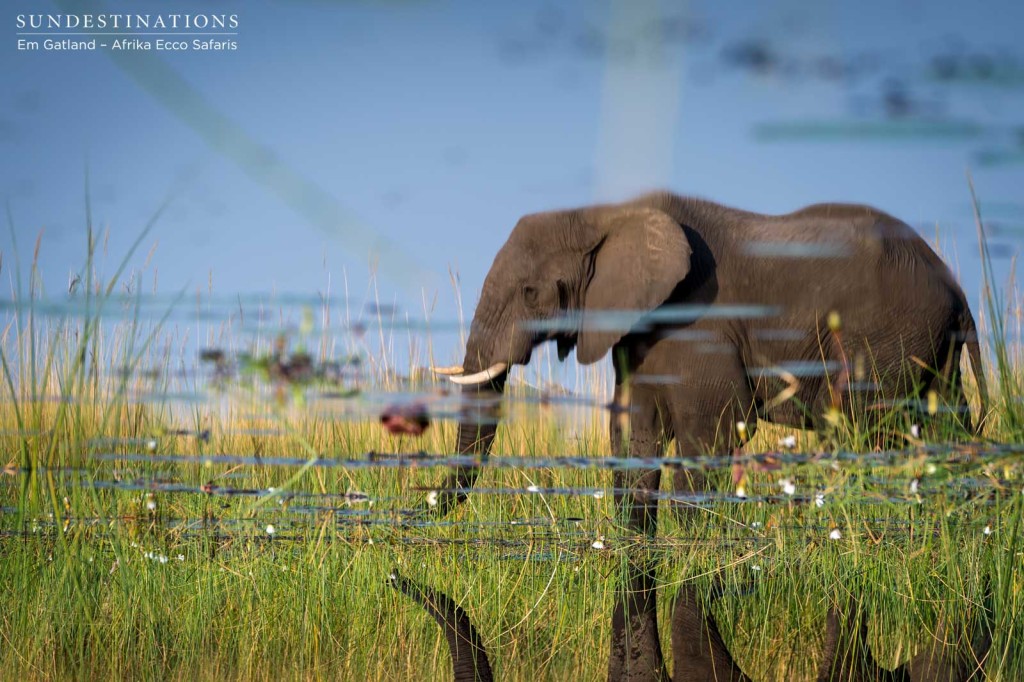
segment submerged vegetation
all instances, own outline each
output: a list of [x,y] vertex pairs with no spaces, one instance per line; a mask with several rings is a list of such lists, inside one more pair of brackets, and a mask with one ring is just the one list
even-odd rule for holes
[[[755,679],[814,679],[825,643],[827,611],[854,603],[868,622],[867,644],[880,664],[891,669],[941,636],[951,648],[971,637],[980,618],[991,631],[992,645],[985,668],[991,679],[1024,679],[1024,607],[1021,532],[1024,484],[1020,461],[1024,367],[1007,323],[1008,302],[990,290],[983,318],[991,349],[986,366],[990,408],[980,439],[949,418],[926,421],[897,403],[880,422],[904,447],[880,451],[877,430],[837,416],[828,432],[813,435],[764,426],[738,460],[659,458],[655,467],[706,467],[714,472],[715,491],[704,498],[675,498],[665,483],[657,538],[631,536],[616,520],[612,470],[646,463],[609,456],[606,369],[578,370],[573,393],[521,382],[510,388],[492,455],[467,502],[445,517],[432,511],[454,447],[458,397],[424,373],[430,341],[409,328],[409,358],[397,362],[403,330],[375,308],[375,322],[331,327],[327,300],[319,326],[308,306],[297,306],[250,333],[229,316],[209,322],[207,339],[184,339],[164,323],[182,303],[169,302],[155,317],[137,287],[121,294],[129,258],[104,279],[96,273],[91,229],[88,260],[70,299],[55,306],[39,292],[37,265],[20,274],[0,340],[4,391],[0,420],[2,514],[0,518],[0,666],[10,678],[345,679],[435,679],[449,674],[451,664],[443,635],[428,615],[387,584],[391,569],[451,596],[470,615],[499,679],[598,679],[606,675],[612,607],[620,568],[641,556],[657,560],[660,594],[673,597],[682,585],[722,594],[713,607],[718,626],[737,663]],[[664,651],[669,652],[671,598],[659,601]],[[677,504],[701,506],[698,514],[677,517],[670,510]],[[523,374],[552,382],[532,367]]]

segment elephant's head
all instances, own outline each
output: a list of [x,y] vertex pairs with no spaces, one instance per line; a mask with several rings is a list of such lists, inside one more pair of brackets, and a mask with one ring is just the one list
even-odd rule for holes
[[[575,346],[578,361],[587,365],[601,359],[643,313],[662,304],[689,271],[691,249],[681,226],[664,211],[642,206],[622,205],[533,214],[521,219],[497,255],[486,278],[472,324],[462,367],[439,370],[463,386],[467,405],[500,395],[511,365],[528,363],[535,346],[550,339],[557,342],[559,359],[564,359]],[[476,409],[464,409],[458,432],[459,454],[486,454],[495,435],[496,423],[475,418]],[[452,481],[458,488],[473,482],[465,476]]]

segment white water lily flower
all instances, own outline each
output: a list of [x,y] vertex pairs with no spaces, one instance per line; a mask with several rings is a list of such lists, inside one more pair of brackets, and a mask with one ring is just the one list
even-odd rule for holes
[[829,538],[833,540],[839,540],[843,537],[839,529],[834,529],[829,533]]

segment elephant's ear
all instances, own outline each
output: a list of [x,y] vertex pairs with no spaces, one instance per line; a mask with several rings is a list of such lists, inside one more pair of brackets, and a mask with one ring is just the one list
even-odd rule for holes
[[654,209],[626,209],[609,216],[605,226],[606,236],[597,248],[593,265],[593,274],[584,296],[584,306],[577,348],[577,361],[588,365],[601,359],[620,338],[646,313],[664,302],[689,271],[692,250],[681,226],[665,213]]

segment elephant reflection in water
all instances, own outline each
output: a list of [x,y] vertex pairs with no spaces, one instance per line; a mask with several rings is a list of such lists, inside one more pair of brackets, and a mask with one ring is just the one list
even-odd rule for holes
[[[934,640],[907,663],[894,670],[885,669],[874,661],[867,644],[867,626],[865,614],[850,604],[844,609],[832,608],[827,613],[825,645],[816,676],[817,682],[965,682],[983,678],[981,666],[991,644],[990,617],[979,620],[972,643],[951,649],[944,641],[947,630],[941,623]],[[723,591],[715,586],[706,600],[691,584],[684,584],[678,591],[672,615],[671,638],[675,672],[670,679],[659,648],[650,650],[613,640],[609,676],[610,680],[673,680],[677,682],[742,682],[751,680],[736,663],[723,640],[711,610],[712,603]],[[423,607],[441,627],[447,640],[456,682],[489,682],[495,678],[480,636],[464,610],[444,593],[416,584],[393,571],[389,578],[390,584]],[[633,574],[644,589],[625,592],[641,600],[654,600],[653,574],[647,569]],[[646,603],[629,601],[623,614],[630,614],[648,608]],[[622,625],[613,622],[613,633]],[[802,655],[813,655],[807,650]]]

